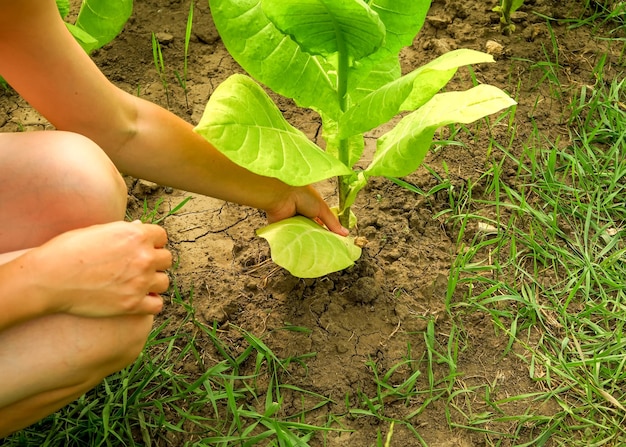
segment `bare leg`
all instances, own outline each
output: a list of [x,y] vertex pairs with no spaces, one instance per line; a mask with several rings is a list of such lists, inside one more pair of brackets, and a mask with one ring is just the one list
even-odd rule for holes
[[10,134],[0,134],[0,217],[0,254],[37,246],[57,235],[71,229],[123,219],[126,206],[126,187],[120,176],[103,151],[91,141],[79,135],[65,132],[50,131]]
[[93,319],[62,315],[57,315],[35,320],[0,333],[0,438],[35,422],[68,404],[98,384],[104,377],[123,368],[132,362],[142,350],[152,325],[152,316],[135,316],[101,319]]
[[[94,143],[76,134],[52,131],[0,135],[0,264],[9,262],[25,250],[35,247],[55,236],[72,229],[119,220],[124,217],[126,202],[125,184],[107,157]],[[62,407],[99,383],[103,378],[131,363],[142,349],[152,325],[153,316],[140,316],[94,319],[63,315],[55,315],[33,320],[0,332],[0,438],[29,425]],[[0,312],[3,300],[0,295]]]

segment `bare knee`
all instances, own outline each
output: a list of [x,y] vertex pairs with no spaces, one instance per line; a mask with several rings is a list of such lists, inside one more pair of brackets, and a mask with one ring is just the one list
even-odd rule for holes
[[126,185],[118,171],[111,161],[101,148],[91,140],[76,133],[55,131],[48,144],[41,143],[49,155],[42,156],[46,159],[46,170],[61,177],[53,180],[59,183],[57,192],[65,199],[79,203],[90,217],[83,218],[101,223],[120,219],[124,217],[127,195]]
[[106,155],[95,143],[83,136],[69,132],[52,131],[2,135],[0,139],[0,170],[11,175],[2,175],[3,181],[0,185],[0,213],[3,217],[2,228],[0,232],[0,253],[36,246],[59,234],[77,228],[124,219],[127,194],[125,183],[115,167]]
[[123,219],[125,214],[127,201],[127,190],[125,182],[116,167],[100,147],[90,139],[78,134],[67,132],[57,132],[61,140],[59,144],[59,153],[62,162],[57,168],[71,178],[70,187],[72,192],[76,193],[80,189],[79,198],[91,215],[90,219],[102,223]]

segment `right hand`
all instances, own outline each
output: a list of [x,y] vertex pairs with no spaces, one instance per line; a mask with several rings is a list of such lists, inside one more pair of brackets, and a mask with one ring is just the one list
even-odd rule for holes
[[32,278],[48,311],[91,317],[105,317],[134,314],[157,314],[162,308],[163,302],[159,294],[166,291],[169,286],[169,279],[165,271],[172,265],[172,254],[164,248],[168,239],[165,230],[156,225],[137,222],[118,222],[93,226],[64,233],[25,254],[25,261],[33,273]]
[[273,206],[266,209],[267,218],[270,223],[279,221],[286,218],[299,214],[314,220],[326,226],[328,230],[342,236],[347,236],[350,232],[342,226],[337,218],[330,209],[319,193],[310,185],[302,187],[289,187],[283,191],[288,193],[283,195],[278,195]]

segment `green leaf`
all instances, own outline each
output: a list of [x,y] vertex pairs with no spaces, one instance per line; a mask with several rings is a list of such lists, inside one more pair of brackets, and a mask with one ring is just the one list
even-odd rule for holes
[[371,163],[364,173],[368,176],[378,175],[382,176],[401,177],[409,174],[418,168],[430,147],[436,128],[457,122],[466,124],[516,104],[508,95],[496,87],[489,85],[479,85],[467,91],[442,93],[436,95],[427,103],[419,109],[403,118],[391,131],[381,137],[377,143],[377,150]]
[[449,52],[406,75],[381,87],[366,96],[347,111],[340,121],[340,138],[346,138],[351,135],[363,133],[387,122],[401,111],[412,111],[423,105],[435,95],[454,75],[459,67],[477,63],[494,62],[492,56],[482,52],[466,49],[462,49]]
[[385,37],[385,28],[378,16],[367,4],[360,0],[262,0],[262,7],[265,14],[277,28],[297,42],[304,51],[313,55],[320,55],[327,58],[332,54],[344,50],[351,60],[358,60],[375,52],[382,44]]
[[337,159],[326,153],[313,143],[300,131],[289,124],[263,89],[250,78],[244,75],[237,74],[230,77],[215,90],[207,104],[204,114],[194,130],[213,144],[232,161],[258,174],[277,178],[288,184],[298,186],[312,183],[335,176],[351,174],[351,170]]
[[97,40],[92,36],[83,30],[70,23],[65,22],[66,26],[72,35],[86,52],[90,48],[95,48],[98,44]]
[[512,3],[510,12],[513,13],[519,9],[523,4],[524,0],[513,0]]
[[384,44],[376,53],[355,63],[349,68],[348,93],[353,101],[357,101],[372,91],[400,77],[401,73],[398,55],[402,48],[412,45],[414,39],[421,29],[425,21],[426,16],[431,4],[431,0],[370,0],[369,5],[378,15],[387,30]]
[[[420,107],[433,97],[431,91],[438,86],[437,91],[448,83],[450,74],[453,75],[459,67],[481,63],[491,63],[495,62],[492,56],[483,52],[467,49],[459,49],[444,54],[422,67],[426,73],[417,73],[413,83],[413,88],[409,95],[400,107],[400,111],[411,111]],[[434,70],[435,73],[427,73]]]
[[83,48],[89,53],[113,40],[121,31],[124,25],[132,13],[133,4],[133,0],[83,0],[75,25],[94,38],[97,44],[88,46],[83,45]]
[[302,278],[315,278],[350,267],[361,255],[361,249],[354,244],[354,239],[347,237],[342,237],[325,229],[310,219],[300,216],[296,216],[269,225],[256,231],[258,235],[266,239],[270,245],[272,259],[275,263],[289,271],[292,275]]
[[65,19],[69,13],[70,9],[70,4],[69,0],[56,0],[56,2],[57,8],[61,16],[61,17]]
[[378,14],[386,29],[386,38],[385,47],[391,52],[396,54],[404,47],[412,45],[414,39],[421,29],[424,23],[431,4],[431,0],[372,0],[368,2],[371,8]]
[[264,14],[259,0],[209,0],[212,16],[221,38],[232,57],[253,77],[277,93],[293,99],[300,107],[308,107],[318,111],[323,111],[334,119],[338,119],[340,108],[335,83],[330,71],[334,69],[319,57],[315,57],[301,50],[297,43],[277,29]]
[[386,49],[382,49],[373,55],[360,61],[355,62],[348,70],[348,95],[352,104],[357,102],[380,87],[397,79],[402,75],[400,61],[397,53],[391,53]]

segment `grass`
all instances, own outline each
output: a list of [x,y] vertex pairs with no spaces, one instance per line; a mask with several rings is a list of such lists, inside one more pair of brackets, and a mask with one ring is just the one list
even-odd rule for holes
[[[59,412],[3,441],[6,446],[135,446],[169,445],[192,446],[329,446],[329,435],[349,430],[350,420],[374,421],[380,428],[368,446],[392,446],[401,433],[412,435],[416,445],[428,446],[419,418],[438,415],[452,432],[478,437],[485,446],[616,446],[626,444],[626,291],[626,150],[626,82],[623,75],[607,77],[607,57],[600,57],[594,69],[594,85],[564,85],[562,59],[554,32],[549,28],[550,46],[542,47],[543,61],[528,61],[529,70],[536,73],[531,86],[546,91],[554,101],[569,103],[564,120],[569,133],[550,139],[531,118],[530,131],[522,138],[516,123],[522,119],[516,109],[481,124],[481,129],[504,128],[507,135],[488,141],[489,161],[479,179],[456,187],[445,164],[442,174],[426,166],[438,184],[426,191],[402,179],[391,180],[423,197],[446,194],[446,208],[436,216],[455,226],[458,254],[452,265],[445,295],[445,324],[432,315],[423,316],[425,330],[413,334],[402,359],[384,369],[372,356],[365,364],[371,380],[337,401],[294,384],[292,371],[305,369],[314,352],[282,359],[263,338],[239,327],[222,328],[202,323],[195,316],[192,291],[184,297],[176,286],[170,292],[171,305],[181,316],[157,324],[143,353],[136,362]],[[503,340],[501,358],[513,357],[526,367],[518,373],[535,385],[531,390],[516,390],[497,377],[471,377],[466,370],[471,344],[468,324],[476,314],[486,316],[487,331]],[[623,28],[623,13],[601,7],[589,18],[568,22],[569,27],[614,24],[611,39]],[[155,208],[144,205],[142,221],[159,222],[166,218]],[[473,130],[461,126],[449,129],[452,136],[473,139]],[[307,333],[307,328],[286,326],[278,331]],[[155,65],[163,64],[155,44]],[[480,195],[474,190],[479,183],[484,186]],[[440,144],[461,144],[448,139]]]
[[[193,0],[190,3],[186,24],[183,51],[183,68],[181,73],[177,70],[173,70],[173,75],[184,94],[186,108],[189,109],[188,86],[188,78],[189,72],[188,68],[189,52],[193,24],[194,4]],[[170,85],[168,81],[168,72],[164,59],[162,46],[156,34],[153,32],[151,35],[153,62],[166,96],[167,107],[170,108]],[[139,96],[139,87],[137,95]]]
[[188,91],[188,65],[189,47],[191,36],[193,21],[194,4],[193,0],[190,2],[190,6],[187,19],[184,44],[184,50],[183,71],[182,75],[177,71],[175,69],[174,74],[180,86],[183,90],[185,98],[186,107],[189,109]]
[[154,31],[151,35],[152,50],[153,56],[153,61],[155,68],[157,72],[166,96],[166,101],[168,109],[170,106],[170,98],[169,85],[166,74],[166,69],[164,60],[163,56],[162,47]]
[[[622,102],[626,94],[626,82],[618,77],[608,83],[599,81],[595,87],[582,86],[572,102],[569,143],[565,149],[556,142],[550,143],[535,132],[524,148],[523,157],[517,158],[506,148],[501,148],[519,172],[515,188],[502,178],[500,165],[495,163],[486,175],[490,175],[492,198],[480,204],[495,210],[496,220],[472,216],[473,220],[482,220],[498,230],[488,234],[479,234],[457,261],[451,276],[455,289],[466,289],[465,300],[451,303],[450,314],[479,311],[488,314],[496,329],[508,337],[507,350],[517,343],[523,346],[524,354],[518,354],[528,365],[531,378],[542,385],[546,391],[532,399],[551,399],[561,407],[549,421],[540,419],[531,423],[541,425],[531,441],[522,445],[543,445],[549,438],[553,445],[583,446],[592,445],[622,445],[626,440],[625,420],[626,416],[626,357],[622,335],[626,316],[626,293],[623,288],[626,275],[626,245],[624,241],[626,217],[626,159],[625,155],[626,113]],[[489,416],[466,414],[466,428],[477,430],[505,418],[508,423],[529,424],[528,415]],[[467,218],[467,213],[450,216],[460,221]]]
[[[289,364],[303,362],[300,358],[278,359],[264,344],[262,340],[241,329],[237,329],[249,344],[242,352],[236,353],[222,340],[219,328],[202,325],[193,317],[192,296],[184,298],[178,293],[174,293],[172,304],[186,309],[185,318],[176,322],[164,321],[153,330],[144,352],[133,365],[105,379],[102,384],[59,412],[5,440],[6,446],[148,446],[180,436],[174,445],[203,446],[257,445],[261,441],[276,443],[272,445],[304,445],[314,432],[329,430],[329,428],[310,425],[299,421],[307,412],[327,403],[329,399],[283,383],[279,380]],[[300,395],[309,406],[303,406],[300,414],[278,417],[282,410],[283,394]],[[203,352],[207,350],[207,340],[221,356],[221,360],[207,364],[203,358]],[[191,360],[204,371],[199,376],[186,372],[184,366]],[[254,374],[241,374],[242,365],[252,362],[255,366]],[[191,333],[184,330],[189,322],[196,329]]]
[[[429,391],[443,391],[436,399],[446,399],[447,424],[483,436],[487,445],[561,445],[574,446],[626,444],[626,356],[623,333],[626,316],[626,245],[623,238],[626,233],[626,83],[621,74],[610,80],[604,78],[606,55],[598,57],[595,86],[583,85],[574,90],[567,125],[571,130],[566,142],[546,140],[536,126],[517,157],[512,138],[503,145],[496,140],[489,143],[505,157],[493,161],[480,179],[488,186],[482,199],[473,199],[471,181],[461,190],[452,191],[450,179],[440,177],[437,187],[426,192],[398,178],[392,181],[427,198],[440,190],[448,190],[449,208],[439,214],[457,225],[459,253],[451,271],[446,306],[452,320],[447,340],[434,337],[430,321],[425,334],[427,359],[424,367]],[[516,355],[527,365],[530,378],[539,385],[537,392],[497,397],[498,384],[486,382],[468,387],[456,373],[458,349],[464,350],[462,333],[465,316],[478,313],[488,314],[494,331],[507,339],[502,355]],[[558,43],[549,25],[551,48],[543,47],[544,59],[529,66],[540,73],[535,88],[543,88],[555,102],[564,100]],[[513,183],[503,175],[505,163],[518,171]],[[471,225],[480,229],[468,244],[465,233]],[[535,410],[545,402],[554,402],[547,414]],[[505,408],[517,402],[525,409],[516,413]],[[505,114],[494,122],[513,123]]]

